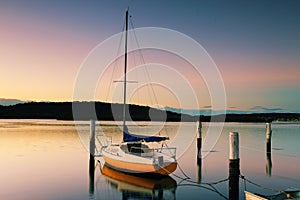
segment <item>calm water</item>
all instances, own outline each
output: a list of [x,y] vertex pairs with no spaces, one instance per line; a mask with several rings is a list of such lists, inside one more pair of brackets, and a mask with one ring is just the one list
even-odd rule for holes
[[[262,186],[276,190],[292,187],[300,188],[300,123],[276,123],[272,124],[273,133],[272,140],[273,149],[271,159],[266,159],[265,148],[265,123],[229,123],[225,124],[221,136],[211,152],[197,164],[196,140],[192,144],[178,160],[180,167],[169,177],[159,180],[148,178],[129,176],[104,168],[101,173],[101,163],[97,163],[94,174],[89,174],[89,155],[78,135],[73,122],[49,120],[0,120],[0,154],[1,158],[0,171],[0,199],[14,200],[21,199],[79,199],[187,199],[228,199],[228,180],[212,186],[205,184],[219,181],[227,178],[229,169],[228,158],[229,147],[228,142],[228,135],[230,131],[238,131],[240,135],[240,157],[241,173],[248,179]],[[116,126],[106,125],[101,128],[117,143],[121,137],[120,132]],[[270,190],[266,190],[246,182],[247,190],[265,194],[274,193]],[[166,128],[172,140],[177,129],[177,123],[167,123]],[[195,123],[186,123],[186,134],[194,134]],[[83,122],[79,128],[88,136],[89,126]],[[240,199],[244,199],[244,182],[240,180]],[[204,123],[203,131],[204,137],[209,123]],[[207,154],[206,150],[202,148],[202,155]],[[99,125],[96,130],[99,132]]]

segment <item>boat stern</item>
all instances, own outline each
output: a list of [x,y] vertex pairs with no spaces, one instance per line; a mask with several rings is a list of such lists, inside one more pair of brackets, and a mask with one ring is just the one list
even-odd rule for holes
[[174,162],[170,163],[166,163],[162,166],[158,165],[157,168],[157,170],[153,173],[157,173],[163,175],[167,175],[172,173],[176,170],[177,166],[177,162]]

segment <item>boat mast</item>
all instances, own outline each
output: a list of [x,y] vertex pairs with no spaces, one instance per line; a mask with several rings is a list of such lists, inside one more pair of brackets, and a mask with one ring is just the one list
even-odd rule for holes
[[123,106],[123,133],[126,129],[127,132],[126,123],[126,95],[127,79],[127,40],[128,24],[128,8],[127,6],[126,12],[126,16],[125,39],[125,59],[124,63],[125,61],[124,68],[124,91],[123,89],[124,93]]

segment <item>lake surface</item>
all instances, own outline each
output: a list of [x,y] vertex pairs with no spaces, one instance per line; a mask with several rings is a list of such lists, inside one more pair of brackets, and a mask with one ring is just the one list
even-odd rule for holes
[[[89,122],[78,122],[77,130],[73,122],[50,120],[0,120],[0,199],[12,200],[27,199],[70,199],[74,200],[91,199],[188,199],[228,199],[228,179],[229,164],[228,160],[229,150],[228,136],[231,131],[239,131],[240,149],[240,166],[241,174],[251,181],[262,187],[246,182],[247,191],[268,194],[290,187],[300,188],[300,123],[272,123],[273,132],[272,139],[272,156],[268,159],[265,152],[265,123],[225,123],[222,132],[213,149],[202,149],[203,158],[197,162],[197,148],[195,134],[196,123],[187,123],[183,125],[187,135],[194,139],[189,147],[181,151],[181,155],[178,159],[179,166],[174,174],[162,179],[157,179],[131,176],[117,172],[103,166],[103,163],[96,163],[94,174],[89,172],[90,161],[89,153],[82,138],[88,138],[89,132]],[[104,131],[116,143],[121,140],[121,131],[112,123],[101,122],[101,127],[97,121],[97,132]],[[178,128],[178,123],[166,123],[165,129],[171,139],[170,144],[175,139]],[[239,189],[240,199],[244,199],[244,181],[240,179]],[[204,144],[209,123],[203,123]],[[158,125],[147,125],[148,129],[155,129]],[[219,123],[212,123],[211,126],[219,126]],[[79,138],[78,132],[79,128],[81,133]]]

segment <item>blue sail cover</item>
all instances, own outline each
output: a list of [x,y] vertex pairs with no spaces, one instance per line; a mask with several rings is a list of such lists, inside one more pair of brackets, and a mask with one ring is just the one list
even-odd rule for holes
[[139,135],[131,134],[127,131],[123,131],[123,141],[126,142],[134,142],[138,141],[153,142],[158,142],[163,141],[169,139],[168,137],[155,136],[151,136]]

